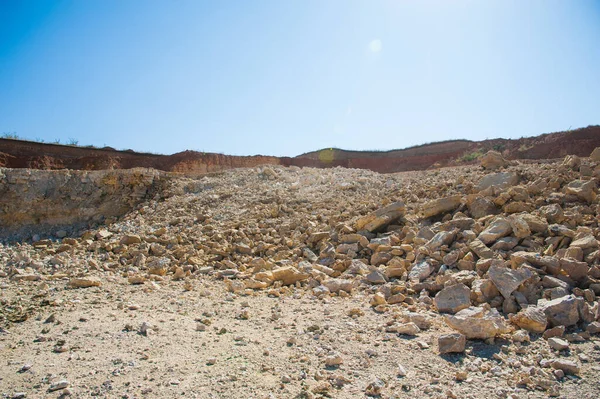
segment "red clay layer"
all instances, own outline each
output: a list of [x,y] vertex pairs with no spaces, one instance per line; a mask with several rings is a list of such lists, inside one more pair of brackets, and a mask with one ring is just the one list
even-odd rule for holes
[[559,158],[569,154],[587,157],[595,147],[600,147],[600,126],[590,126],[585,128],[564,132],[552,133],[534,137],[511,140],[505,139],[498,139],[475,142],[464,140],[457,140],[423,145],[406,149],[381,152],[373,151],[349,151],[334,149],[326,149],[305,154],[295,157],[253,156],[231,156],[219,154],[187,151],[171,155],[160,155],[116,150],[109,147],[97,148],[69,146],[8,139],[0,139],[0,166],[12,168],[97,170],[104,169],[127,169],[136,167],[151,168],[173,172],[200,174],[241,167],[251,167],[267,164],[309,167],[333,167],[337,166],[367,169],[384,173],[412,170],[420,170],[436,167],[463,164],[478,154],[492,149],[502,152],[507,159],[544,159]]

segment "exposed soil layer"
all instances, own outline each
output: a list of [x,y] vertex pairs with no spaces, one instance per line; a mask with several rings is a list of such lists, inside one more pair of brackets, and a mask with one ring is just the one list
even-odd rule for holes
[[0,167],[15,168],[95,170],[111,169],[150,168],[166,171],[190,174],[201,174],[241,167],[253,167],[267,164],[276,165],[310,167],[334,167],[338,166],[373,170],[382,173],[416,170],[423,170],[434,167],[469,164],[489,150],[500,151],[506,159],[549,159],[558,158],[568,155],[589,156],[592,150],[600,145],[600,126],[590,126],[585,128],[564,132],[546,134],[534,137],[515,139],[496,139],[477,142],[465,140],[455,140],[418,146],[401,150],[381,151],[349,151],[337,149],[325,149],[300,155],[296,157],[254,156],[232,156],[220,154],[189,151],[168,155],[137,153],[131,150],[119,151],[109,147],[99,148],[79,147],[6,139],[0,139]]

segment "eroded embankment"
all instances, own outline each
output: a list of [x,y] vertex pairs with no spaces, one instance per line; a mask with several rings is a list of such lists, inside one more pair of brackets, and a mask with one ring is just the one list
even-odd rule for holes
[[109,218],[118,217],[133,209],[138,204],[148,198],[168,195],[170,183],[173,179],[169,174],[151,169],[112,170],[96,171],[75,171],[71,170],[45,171],[25,169],[12,169],[0,168],[0,240],[8,241],[30,239],[35,235],[43,236],[72,234],[80,230],[102,222]]

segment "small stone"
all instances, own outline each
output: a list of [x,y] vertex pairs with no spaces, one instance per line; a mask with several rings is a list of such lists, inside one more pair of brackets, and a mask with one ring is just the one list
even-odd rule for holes
[[551,364],[552,368],[561,370],[566,374],[573,374],[571,375],[579,374],[580,370],[580,367],[574,362],[569,360],[563,359],[556,359],[551,362]]
[[558,351],[565,350],[569,348],[569,343],[565,340],[560,338],[554,337],[553,337],[548,339],[548,343],[551,348],[556,350]]
[[384,381],[380,379],[376,379],[376,380],[368,384],[366,388],[365,389],[365,394],[368,396],[380,396],[382,391],[385,386],[386,385]]
[[343,360],[341,356],[337,355],[331,355],[325,358],[325,366],[328,367],[335,367],[339,366],[343,364]]
[[72,288],[82,288],[97,287],[101,286],[101,282],[99,280],[91,278],[73,278],[69,281],[68,286]]
[[142,322],[139,329],[139,333],[142,335],[147,336],[151,328],[151,325],[147,322],[143,321],[145,322]]
[[206,364],[210,366],[211,365],[212,365],[216,364],[217,360],[215,357],[211,357],[206,360]]
[[61,380],[52,384],[51,385],[48,390],[49,392],[53,392],[59,390],[67,388],[69,386],[69,382],[66,380]]
[[466,341],[466,336],[462,334],[458,333],[454,333],[450,334],[445,334],[438,337],[438,348],[440,354],[451,353],[461,353],[465,351]]

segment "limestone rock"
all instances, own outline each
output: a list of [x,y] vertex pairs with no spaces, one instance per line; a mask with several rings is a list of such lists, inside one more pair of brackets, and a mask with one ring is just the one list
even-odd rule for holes
[[445,315],[445,321],[449,326],[463,334],[469,339],[485,339],[509,332],[510,330],[501,316],[496,309],[487,310],[482,307],[472,307],[462,310],[454,315]]
[[331,292],[338,293],[341,291],[346,291],[344,292],[350,293],[354,287],[354,280],[348,280],[333,278],[325,280],[321,283],[331,291]]
[[566,340],[556,337],[551,337],[547,341],[550,347],[558,351],[565,350],[569,348],[569,344]]
[[383,273],[376,269],[372,271],[366,276],[367,281],[372,284],[385,284],[387,281]]
[[570,374],[574,375],[579,374],[580,370],[580,367],[574,362],[569,360],[563,359],[556,359],[551,362],[551,364],[552,368],[556,369],[561,370],[566,374]]
[[488,227],[479,234],[478,239],[482,241],[485,244],[490,244],[494,242],[498,239],[502,237],[506,236],[512,233],[513,229],[509,221],[505,218],[497,217]]
[[522,268],[515,270],[510,269],[506,267],[495,264],[488,269],[488,276],[500,292],[505,298],[509,298],[513,291],[514,291],[524,282],[533,276],[533,274],[528,268]]
[[495,170],[507,166],[508,162],[504,159],[500,153],[496,151],[489,151],[480,158],[480,163],[483,168],[489,170]]
[[413,266],[409,273],[408,278],[412,281],[418,281],[418,282],[422,281],[429,276],[433,272],[434,268],[427,262],[425,261],[420,263]]
[[511,317],[510,321],[521,328],[531,332],[538,333],[543,333],[546,329],[548,322],[548,320],[542,308],[532,306],[524,309],[515,315]]
[[458,333],[452,333],[438,336],[438,348],[440,354],[453,353],[461,353],[465,351],[466,341],[466,336],[462,334]]
[[596,197],[596,182],[593,180],[586,180],[588,181],[580,180],[574,180],[567,185],[564,190],[566,194],[572,194],[585,201],[589,203],[593,202]]
[[286,266],[272,271],[273,279],[276,281],[281,281],[283,285],[291,285],[296,283],[296,282],[308,279],[310,276],[309,274],[300,272],[295,268],[291,266]]
[[596,147],[589,156],[591,160],[596,162],[600,162],[600,147]]
[[501,190],[519,184],[519,177],[516,173],[512,172],[500,172],[498,173],[488,174],[481,179],[477,185],[476,188],[477,191],[482,191],[486,189],[491,187],[495,187]]
[[374,232],[382,229],[394,222],[404,215],[405,211],[405,205],[402,201],[398,201],[376,211],[358,220],[355,225],[356,230],[366,230],[370,232]]
[[439,292],[437,294],[434,299],[435,306],[439,312],[444,312],[455,313],[463,309],[468,308],[471,304],[470,298],[471,294],[471,290],[463,284],[456,284],[445,288]]
[[97,287],[101,286],[101,282],[97,279],[93,278],[73,278],[69,280],[68,286],[72,288],[82,288]]
[[568,295],[540,304],[551,326],[567,326],[575,325],[579,320],[579,312],[576,297],[573,295]]
[[430,201],[424,204],[421,208],[421,214],[423,218],[427,218],[449,212],[457,208],[461,203],[461,198],[461,195],[451,196]]

